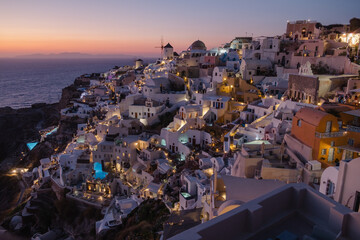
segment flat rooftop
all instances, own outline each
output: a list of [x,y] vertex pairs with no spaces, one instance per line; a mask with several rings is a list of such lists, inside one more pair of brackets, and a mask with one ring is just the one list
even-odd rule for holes
[[199,239],[205,239],[209,240],[216,239],[305,239],[333,239],[337,239],[338,235],[342,239],[360,239],[360,213],[356,213],[315,190],[303,183],[297,184],[288,184],[259,197],[209,221],[194,227],[171,238],[172,240]]

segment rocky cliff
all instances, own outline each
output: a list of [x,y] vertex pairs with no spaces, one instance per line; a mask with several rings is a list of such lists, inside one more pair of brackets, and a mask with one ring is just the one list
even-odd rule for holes
[[8,107],[4,108],[0,108],[0,163],[1,169],[5,170],[15,164],[22,157],[22,153],[26,153],[27,150],[26,143],[38,140],[40,137],[39,130],[53,125],[57,125],[60,118],[58,108],[58,104],[47,104],[34,104],[31,108],[17,109],[13,109]]
[[54,142],[50,144],[39,144],[34,150],[29,153],[26,143],[31,142],[39,141],[40,137],[39,130],[52,126],[61,124],[57,135],[61,135],[60,143],[71,140],[71,136],[74,131],[76,131],[76,127],[73,126],[77,121],[73,125],[66,120],[63,127],[60,121],[60,116],[59,111],[69,105],[71,100],[80,96],[80,93],[75,85],[70,85],[62,90],[62,96],[59,103],[53,104],[40,103],[32,105],[32,108],[15,109],[9,108],[11,107],[0,108],[0,169],[6,171],[13,166],[16,166],[22,157],[30,162],[33,158],[36,162],[41,158],[50,156],[53,152],[52,149]]
[[[19,190],[23,185],[19,178],[8,172],[15,167],[24,167],[31,168],[39,165],[39,160],[43,158],[50,157],[56,150],[61,151],[71,139],[77,128],[77,123],[81,120],[77,119],[60,119],[60,109],[66,107],[72,99],[78,97],[80,94],[76,87],[73,85],[62,90],[62,97],[59,103],[53,104],[47,104],[43,103],[35,104],[30,108],[17,109],[13,109],[9,107],[0,108],[0,184],[0,188],[4,190],[0,192],[0,203],[7,203],[0,210],[0,223],[4,217],[9,217],[19,207],[17,202],[21,203],[26,199],[25,195],[21,198]],[[46,138],[46,140],[40,143],[30,152],[25,143],[40,141],[40,130],[51,126],[58,126],[58,131]]]

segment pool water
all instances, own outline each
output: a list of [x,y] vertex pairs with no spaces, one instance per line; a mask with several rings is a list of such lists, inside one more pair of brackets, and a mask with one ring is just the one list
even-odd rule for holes
[[95,162],[94,165],[95,174],[94,177],[96,179],[104,179],[107,175],[108,173],[103,171],[102,168],[102,167],[101,163]]
[[46,136],[50,135],[56,132],[58,128],[59,127],[55,127],[55,128],[46,134]]
[[26,144],[30,151],[39,143],[37,142],[31,142]]

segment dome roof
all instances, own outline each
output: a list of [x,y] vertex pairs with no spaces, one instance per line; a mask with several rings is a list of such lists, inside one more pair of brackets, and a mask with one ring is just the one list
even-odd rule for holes
[[206,46],[205,45],[202,41],[198,40],[194,42],[193,42],[189,48],[189,50],[206,50]]

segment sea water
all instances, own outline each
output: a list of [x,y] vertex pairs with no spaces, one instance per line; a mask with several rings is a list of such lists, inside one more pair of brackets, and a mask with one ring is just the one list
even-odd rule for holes
[[[135,58],[119,59],[95,59],[91,58],[87,59],[32,59],[2,58],[0,61],[0,107],[8,106],[16,109],[20,108],[29,107],[33,104],[41,102],[50,103],[58,102],[61,96],[62,89],[74,82],[75,78],[83,74],[90,73],[98,73],[107,71],[115,66],[123,66],[127,65],[132,66],[135,64]],[[144,62],[154,62],[155,59],[144,59]]]

